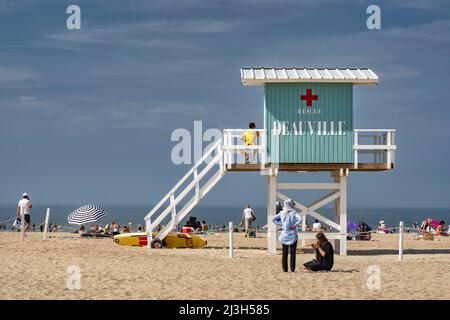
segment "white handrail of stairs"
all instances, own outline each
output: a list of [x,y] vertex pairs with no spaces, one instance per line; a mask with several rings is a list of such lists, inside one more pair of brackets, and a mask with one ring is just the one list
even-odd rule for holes
[[161,200],[145,217],[145,220],[149,218],[161,207],[163,203],[169,199],[170,195],[176,191],[196,170],[206,159],[222,142],[221,140],[218,140],[200,159],[179,181]]
[[[167,234],[173,230],[179,221],[185,217],[192,209],[221,178],[225,174],[223,162],[223,157],[222,140],[218,140],[199,160],[185,175],[161,200],[145,217],[148,241],[148,246],[151,247],[152,233],[153,229],[170,213],[172,213],[171,221],[159,232],[157,238],[162,241]],[[219,164],[219,169],[205,184],[201,189],[200,186],[200,181],[216,164]],[[195,187],[195,194],[184,206],[180,211],[175,210],[177,205]],[[193,175],[193,179],[183,190],[179,195],[175,197],[175,193],[188,178]],[[159,214],[157,218],[152,221],[153,216],[162,206],[168,200],[170,200],[168,205],[163,212]],[[211,155],[216,150],[216,155],[207,163],[206,159]],[[208,164],[198,173],[198,167],[204,163]]]

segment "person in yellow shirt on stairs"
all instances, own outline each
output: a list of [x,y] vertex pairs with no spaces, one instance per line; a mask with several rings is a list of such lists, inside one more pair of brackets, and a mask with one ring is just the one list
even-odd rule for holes
[[[259,133],[260,132],[256,131],[256,127],[255,123],[251,122],[250,124],[249,122],[249,129],[243,132],[240,138],[240,139],[244,144],[246,146],[256,145],[257,143],[257,138],[259,137]],[[253,158],[255,154],[255,150],[251,151],[244,150],[240,152],[244,155],[245,159],[245,163],[248,164],[250,160],[250,154],[252,159]]]

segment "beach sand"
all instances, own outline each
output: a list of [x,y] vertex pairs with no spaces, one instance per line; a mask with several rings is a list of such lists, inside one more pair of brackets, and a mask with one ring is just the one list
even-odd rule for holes
[[[442,237],[433,241],[413,240],[413,234],[405,234],[404,261],[398,262],[398,235],[374,235],[371,241],[348,241],[348,257],[336,256],[334,270],[330,272],[313,273],[302,270],[301,264],[313,258],[312,249],[299,248],[297,256],[297,273],[282,273],[280,251],[271,256],[266,249],[266,238],[262,235],[255,238],[246,238],[240,233],[234,236],[235,258],[228,258],[227,234],[216,234],[207,236],[208,246],[202,249],[166,249],[149,251],[142,247],[126,247],[117,245],[110,239],[88,239],[69,234],[49,234],[54,237],[44,242],[40,233],[28,234],[25,243],[19,243],[19,233],[3,232],[0,236],[0,299],[450,299],[450,239]],[[71,265],[79,266],[81,274],[81,289],[67,289],[67,268]],[[369,266],[380,267],[380,288],[376,287],[376,278],[367,273]]]

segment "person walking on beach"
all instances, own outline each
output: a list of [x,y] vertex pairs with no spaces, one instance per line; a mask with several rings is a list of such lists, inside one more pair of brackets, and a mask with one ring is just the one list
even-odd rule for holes
[[248,236],[251,228],[252,228],[252,221],[256,220],[256,217],[253,210],[250,205],[251,204],[247,204],[246,207],[243,212],[239,226],[243,226],[242,225],[244,222],[245,234],[247,236]]
[[[256,129],[256,124],[252,122],[250,123],[249,124],[249,129],[243,132],[241,136],[240,135],[240,139],[244,144],[245,146],[249,146],[256,145],[257,141],[258,136],[259,138],[259,133]],[[250,160],[250,156],[251,154],[253,159],[254,151],[248,151],[244,150],[240,152],[244,155],[245,161],[245,163],[248,164]]]
[[20,217],[22,222],[22,218],[24,221],[22,225],[25,225],[24,230],[24,232],[28,231],[30,226],[30,212],[32,207],[32,203],[29,199],[29,197],[28,193],[23,193],[22,199],[18,202],[17,211],[17,217]]
[[288,254],[290,254],[290,268],[291,272],[294,272],[296,267],[296,253],[298,237],[297,230],[297,226],[301,223],[302,219],[295,209],[295,203],[292,199],[288,199],[284,201],[284,207],[282,211],[274,216],[271,220],[276,224],[282,226],[282,230],[279,239],[282,245],[282,268],[284,272],[288,272]]

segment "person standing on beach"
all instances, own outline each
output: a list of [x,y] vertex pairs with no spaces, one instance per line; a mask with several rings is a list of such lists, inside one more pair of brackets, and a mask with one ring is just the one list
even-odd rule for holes
[[281,205],[280,201],[276,201],[276,214],[280,213],[283,209],[282,205]]
[[302,219],[295,209],[295,203],[292,199],[288,199],[284,201],[284,207],[282,211],[274,216],[272,219],[274,223],[282,226],[282,230],[279,239],[282,245],[282,268],[284,272],[288,272],[288,252],[290,255],[290,266],[291,272],[294,272],[296,267],[296,253],[298,237],[297,230],[297,226],[301,224]]
[[17,217],[21,216],[20,217],[20,218],[25,220],[24,223],[25,226],[24,231],[25,232],[29,230],[30,222],[30,212],[32,207],[32,203],[29,199],[29,197],[28,193],[23,193],[22,199],[18,202],[17,211]]
[[250,205],[251,204],[247,204],[246,207],[243,212],[241,220],[239,226],[243,226],[242,225],[244,222],[245,231],[245,235],[248,236],[251,228],[252,226],[252,221],[256,220],[256,217],[253,210]]
[[[245,146],[249,146],[256,145],[257,143],[257,138],[259,137],[259,133],[256,129],[256,124],[252,122],[250,123],[249,124],[249,129],[243,132],[241,136],[240,135],[240,139],[244,144]],[[244,155],[245,159],[245,163],[248,164],[250,160],[250,155],[251,153],[253,159],[254,151],[255,150],[251,151],[241,150],[241,153]]]

